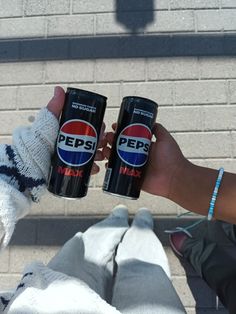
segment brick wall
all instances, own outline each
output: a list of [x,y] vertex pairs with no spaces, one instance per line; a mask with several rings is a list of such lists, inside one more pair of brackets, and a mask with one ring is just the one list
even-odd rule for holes
[[[92,42],[97,39],[97,46],[109,37],[128,36],[142,35],[148,40],[151,36],[176,35],[198,35],[205,36],[234,35],[236,28],[236,2],[232,0],[178,0],[118,1],[104,0],[100,1],[46,0],[16,0],[6,1],[0,0],[0,46],[5,48],[0,51],[0,113],[1,117],[0,132],[0,143],[10,142],[13,129],[18,126],[30,124],[41,107],[45,105],[51,96],[55,85],[79,87],[101,93],[108,96],[108,107],[105,120],[109,130],[111,122],[116,120],[122,98],[127,95],[137,95],[151,98],[159,103],[158,119],[176,138],[186,156],[198,164],[217,168],[223,165],[227,171],[236,172],[236,131],[235,126],[236,110],[236,66],[235,57],[222,54],[215,56],[200,55],[175,57],[167,55],[160,57],[151,54],[152,49],[150,45],[150,57],[146,55],[132,58],[115,57],[107,58],[96,57],[79,59],[73,56],[75,47],[71,38],[90,38]],[[86,215],[90,216],[107,214],[113,205],[117,204],[120,200],[102,194],[101,187],[104,175],[104,167],[98,176],[92,178],[88,197],[77,202],[59,200],[49,195],[44,198],[40,205],[34,206],[31,215],[38,217],[50,216],[55,217]],[[11,245],[0,258],[0,284],[3,289],[8,288],[16,282],[26,260],[37,258],[46,261],[54,254],[56,248],[36,245],[32,247]],[[165,215],[171,218],[183,210],[176,205],[161,198],[144,194],[137,202],[125,201],[133,214],[138,206],[149,206],[157,218]],[[186,285],[183,270],[168,250],[174,275],[174,282],[189,313],[194,313],[196,302]],[[51,46],[58,60],[51,60],[49,51],[45,51],[37,41],[51,39]],[[36,47],[44,57],[40,57],[29,55]],[[213,300],[210,305],[199,304],[213,314]],[[59,45],[56,39],[67,40],[65,46]],[[101,48],[109,55],[109,46]],[[31,41],[26,44],[26,39]]]

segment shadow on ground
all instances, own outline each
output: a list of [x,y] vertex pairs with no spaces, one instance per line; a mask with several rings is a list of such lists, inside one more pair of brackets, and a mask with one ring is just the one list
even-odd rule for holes
[[[90,226],[105,218],[103,217],[75,217],[67,217],[30,218],[24,219],[18,222],[17,226],[11,241],[10,245],[23,246],[61,246],[77,232],[79,231],[83,232]],[[181,262],[182,265],[185,270],[188,284],[196,303],[196,313],[201,314],[205,313],[212,314],[225,314],[228,313],[221,305],[219,310],[214,310],[216,303],[216,299],[215,295],[212,291],[194,271],[191,266],[185,263]],[[176,218],[166,217],[157,217],[159,218],[154,220],[154,230],[164,246],[169,246],[168,237],[164,230],[172,229],[176,227]],[[182,219],[178,219],[178,226],[183,226],[196,221],[192,218],[186,218]]]

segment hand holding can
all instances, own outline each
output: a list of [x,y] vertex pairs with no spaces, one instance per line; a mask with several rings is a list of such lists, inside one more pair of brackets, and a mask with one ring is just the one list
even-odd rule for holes
[[148,158],[149,150],[151,144],[152,132],[156,118],[158,105],[153,101],[145,98],[129,96],[123,99],[118,119],[117,126],[105,176],[103,187],[104,192],[133,199],[139,198],[141,187],[144,179],[144,175]]
[[79,198],[84,197],[87,193],[89,182],[91,172],[98,144],[99,135],[101,130],[106,106],[106,97],[101,95],[83,90],[68,87],[65,99],[65,103],[60,120],[60,129],[57,140],[55,152],[53,157],[48,189],[52,193],[59,196],[69,198]]

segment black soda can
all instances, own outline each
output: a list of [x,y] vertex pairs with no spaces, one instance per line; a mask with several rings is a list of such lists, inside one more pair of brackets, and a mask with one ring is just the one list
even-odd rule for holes
[[83,198],[87,193],[90,175],[97,147],[102,124],[106,107],[106,97],[95,93],[74,88],[67,88],[64,106],[60,120],[60,128],[56,144],[55,152],[52,159],[48,190],[55,195],[67,198]]
[[148,159],[148,155],[152,137],[152,132],[156,118],[158,105],[153,101],[145,98],[131,96],[127,97],[124,97],[122,102],[113,143],[103,185],[103,191],[112,194],[132,199],[138,199],[143,181],[145,172],[145,167]]

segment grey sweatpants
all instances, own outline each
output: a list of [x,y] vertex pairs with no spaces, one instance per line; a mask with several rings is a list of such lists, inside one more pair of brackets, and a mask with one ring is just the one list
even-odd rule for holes
[[[145,209],[138,211],[130,228],[128,225],[128,217],[127,210],[121,206],[115,208],[109,217],[97,224],[91,227],[83,234],[77,235],[66,243],[60,251],[47,266],[54,270],[59,271],[82,280],[103,299],[104,299],[122,313],[127,314],[165,314],[186,313],[182,304],[171,282],[168,261],[162,245],[152,230],[153,224],[152,218],[149,212]],[[88,299],[88,308],[90,303]]]

